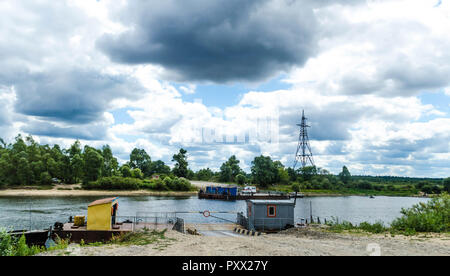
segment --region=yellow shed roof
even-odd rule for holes
[[[94,206],[96,205],[100,205],[104,204],[111,203],[117,199],[117,197],[111,197],[113,198],[109,198],[101,199],[97,200],[89,204],[88,207]]]

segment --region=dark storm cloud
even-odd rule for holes
[[[15,108],[16,112],[27,115],[40,117],[44,119],[67,122],[71,123],[84,124],[92,122],[100,118],[109,105],[111,100],[122,97],[132,97],[137,95],[141,88],[140,85],[128,77],[122,76],[115,76],[103,74],[96,71],[70,70],[72,71],[57,71],[25,75],[15,86],[17,97]]]
[[[330,104],[320,108],[310,106],[305,111],[305,115],[307,118],[307,124],[311,127],[307,129],[310,140],[314,140],[323,141],[327,140],[332,141],[342,141],[352,139],[349,130],[353,125],[361,119],[365,111],[363,108],[356,107],[350,103],[342,102]],[[295,124],[299,124],[301,120],[301,109],[297,110],[290,110],[281,112],[279,122],[284,128],[280,129],[281,134],[287,134],[291,140],[297,140],[300,128]]]
[[[238,81],[256,81],[270,77],[281,71],[287,70],[293,65],[301,65],[316,52],[317,32],[318,23],[313,11],[314,7],[334,3],[338,1],[288,1],[282,0],[242,1],[238,0],[218,1],[202,0],[184,1],[170,0],[163,1],[129,1],[127,8],[120,15],[121,21],[131,29],[119,35],[105,35],[98,40],[97,46],[114,61],[127,64],[160,64],[173,73],[172,78],[179,80],[200,80],[217,82]],[[349,1],[352,3],[361,1]]]
[[[43,122],[34,122],[36,123],[25,125],[27,126],[22,127],[22,130],[33,135],[53,137],[62,138],[69,138],[87,140],[102,140],[106,135],[106,127],[99,125],[85,125],[82,127],[77,126],[75,127],[60,127],[55,125],[51,123]]]

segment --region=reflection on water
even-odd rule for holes
[[[295,211],[295,216],[297,221],[301,218],[309,218],[311,205],[313,216],[330,219],[334,217],[354,223],[365,221],[373,222],[382,221],[387,224],[400,215],[401,208],[407,208],[419,202],[425,202],[429,199],[422,198],[400,197],[377,197],[373,199],[359,196],[350,196],[346,197],[318,197],[298,199]],[[46,197],[33,198],[25,197],[0,197],[0,226],[12,229],[30,229],[30,223],[33,229],[49,228],[57,221],[66,222],[70,216],[79,215],[87,215],[87,204],[102,197],[60,197],[56,198]],[[245,212],[245,201],[200,200],[196,197],[161,197],[138,196],[134,197],[119,197],[119,216],[134,216],[138,213],[155,212],[179,212],[196,211],[201,212],[205,210],[216,211]],[[219,223],[225,221],[215,218],[206,218],[197,213],[184,213],[177,215],[192,223]],[[235,220],[236,214],[217,214],[217,216],[229,220]]]

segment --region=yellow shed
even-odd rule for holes
[[[87,230],[112,230],[112,224],[114,223],[117,212],[118,206],[118,197],[108,198],[97,200],[89,204],[88,207]]]

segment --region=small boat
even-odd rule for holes
[[[376,198],[372,195],[370,195],[369,198],[374,199],[372,198]]]
[[[45,246],[45,244],[49,236],[49,229],[45,229],[43,230],[16,230],[8,232],[9,235],[13,237],[20,238],[23,234],[25,237],[27,245],[32,245]]]

